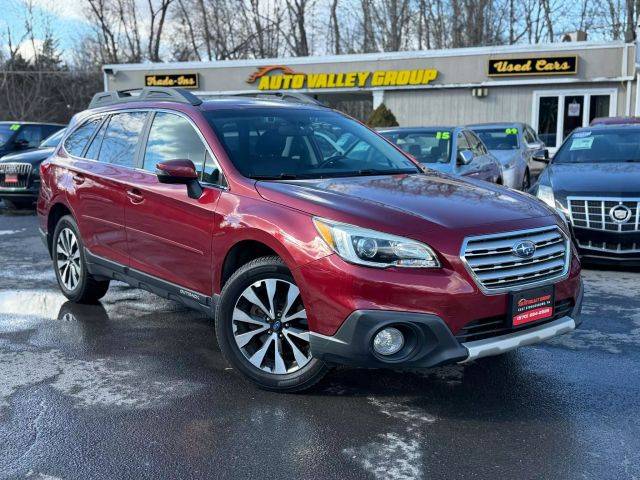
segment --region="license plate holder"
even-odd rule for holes
[[[554,314],[555,294],[554,284],[546,286],[510,293],[510,323],[512,328],[517,328],[552,318]]]
[[[18,174],[5,174],[5,183],[13,183],[17,184],[19,180],[18,179]]]

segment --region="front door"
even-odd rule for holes
[[[532,121],[533,127],[537,128],[538,136],[553,153],[559,147],[567,136],[576,128],[588,126],[594,118],[616,116],[616,89],[595,89],[593,90],[540,91],[534,93],[534,99]]]
[[[212,246],[214,225],[216,221],[215,208],[222,190],[214,184],[219,180],[219,171],[203,140],[190,120],[176,113],[156,112],[151,122],[145,147],[141,156],[142,163],[127,191],[128,199],[125,215],[131,267],[144,273],[207,296],[212,295]],[[160,184],[155,174],[156,164],[173,159],[187,159],[193,161],[200,173],[204,186],[202,197],[198,199],[188,198],[186,185]]]

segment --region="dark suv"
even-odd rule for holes
[[[356,121],[323,106],[241,98],[202,101],[190,93],[171,89],[144,89],[138,92],[108,92],[96,95],[89,110],[77,115],[57,152],[41,165],[42,186],[38,206],[40,225],[62,293],[75,302],[94,302],[106,294],[110,280],[119,280],[181,302],[214,317],[218,343],[225,357],[236,369],[263,388],[282,391],[302,390],[316,383],[333,364],[346,364],[370,367],[430,367],[493,355],[571,331],[578,324],[582,295],[580,265],[564,222],[555,211],[532,197],[477,180],[463,180],[424,168],[388,141]]]

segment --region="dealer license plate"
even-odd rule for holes
[[[553,285],[549,285],[543,287],[512,293],[510,298],[512,326],[517,327],[551,318],[554,316],[554,300],[555,294]]]
[[[5,183],[18,183],[18,175],[16,174],[5,174]]]

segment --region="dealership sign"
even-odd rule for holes
[[[258,90],[282,90],[351,88],[412,86],[427,85],[438,76],[438,71],[434,69],[392,70],[358,71],[335,73],[304,73],[295,71],[288,67],[279,65],[273,66],[261,67],[247,79],[247,83],[252,84],[257,82]]]
[[[163,75],[151,74],[145,75],[145,86],[150,87],[170,87],[193,88],[198,88],[198,73],[185,73],[183,74],[167,74]]]
[[[567,74],[577,74],[578,56],[561,56],[505,59],[490,59],[488,66],[488,76],[540,75]]]

